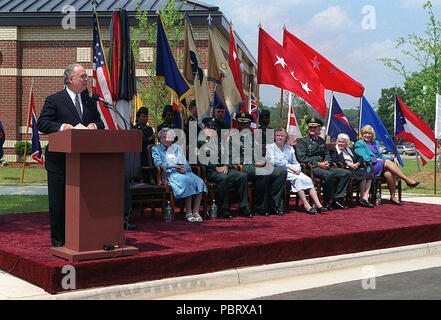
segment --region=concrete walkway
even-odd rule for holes
[[[47,186],[6,186],[0,185],[0,195],[48,195]]]
[[[232,269],[213,273],[165,279],[124,285],[82,290],[74,290],[55,295],[50,295],[42,289],[0,270],[0,300],[35,299],[155,299],[209,300],[218,299],[223,300],[252,299],[296,290],[300,290],[366,278],[366,267],[377,276],[415,270],[419,270],[441,266],[441,242],[429,243],[349,254],[253,267]],[[441,197],[429,197],[403,196],[403,201],[412,201],[437,204],[441,204]]]

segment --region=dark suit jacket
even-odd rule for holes
[[[89,97],[87,90],[81,93],[81,96],[83,108],[83,115],[81,120],[70,97],[65,88],[59,92],[47,97],[44,105],[38,120],[38,130],[43,133],[48,134],[58,132],[62,124],[65,123],[75,126],[80,123],[86,126],[91,123],[95,123],[98,129],[104,129],[104,124],[97,109],[96,102]],[[65,167],[65,153],[50,152],[50,145],[46,153],[46,159],[45,164],[46,170],[64,175]]]

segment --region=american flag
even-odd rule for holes
[[[44,164],[44,160],[38,132],[37,127],[37,121],[34,101],[32,89],[31,88],[30,103],[30,109],[28,123],[28,127],[32,128],[32,158],[36,161],[41,164]]]
[[[110,91],[111,85],[109,80],[108,69],[104,55],[103,48],[100,36],[100,31],[98,21],[97,13],[93,12],[94,19],[93,42],[93,71],[92,94],[97,93],[104,99],[110,103],[112,103],[112,97]],[[97,107],[103,121],[106,129],[115,130],[117,129],[116,117],[114,112],[104,107],[103,102],[97,102]]]
[[[258,106],[256,101],[253,96],[254,95],[250,95],[249,104],[249,112],[253,118],[253,120],[251,124],[251,128],[257,128],[258,109]]]

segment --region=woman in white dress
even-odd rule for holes
[[[301,171],[301,167],[296,158],[294,149],[286,143],[288,136],[284,128],[275,129],[275,142],[266,146],[266,156],[269,162],[274,164],[274,166],[285,168],[287,171],[287,179],[291,184],[292,191],[297,193],[301,200],[307,213],[310,214],[320,213],[328,210],[324,207],[323,207],[318,198],[312,179],[303,173]],[[310,205],[306,199],[305,190],[309,190],[309,194],[314,202],[313,206]]]

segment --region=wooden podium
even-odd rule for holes
[[[142,147],[142,130],[82,130],[76,129],[49,134],[49,147],[50,151],[66,153],[66,196],[65,247],[51,247],[51,254],[75,262],[83,260],[106,258],[122,256],[135,255],[139,253],[138,248],[125,246],[124,225],[124,152],[140,152]],[[109,247],[114,249],[104,251],[104,246]]]

